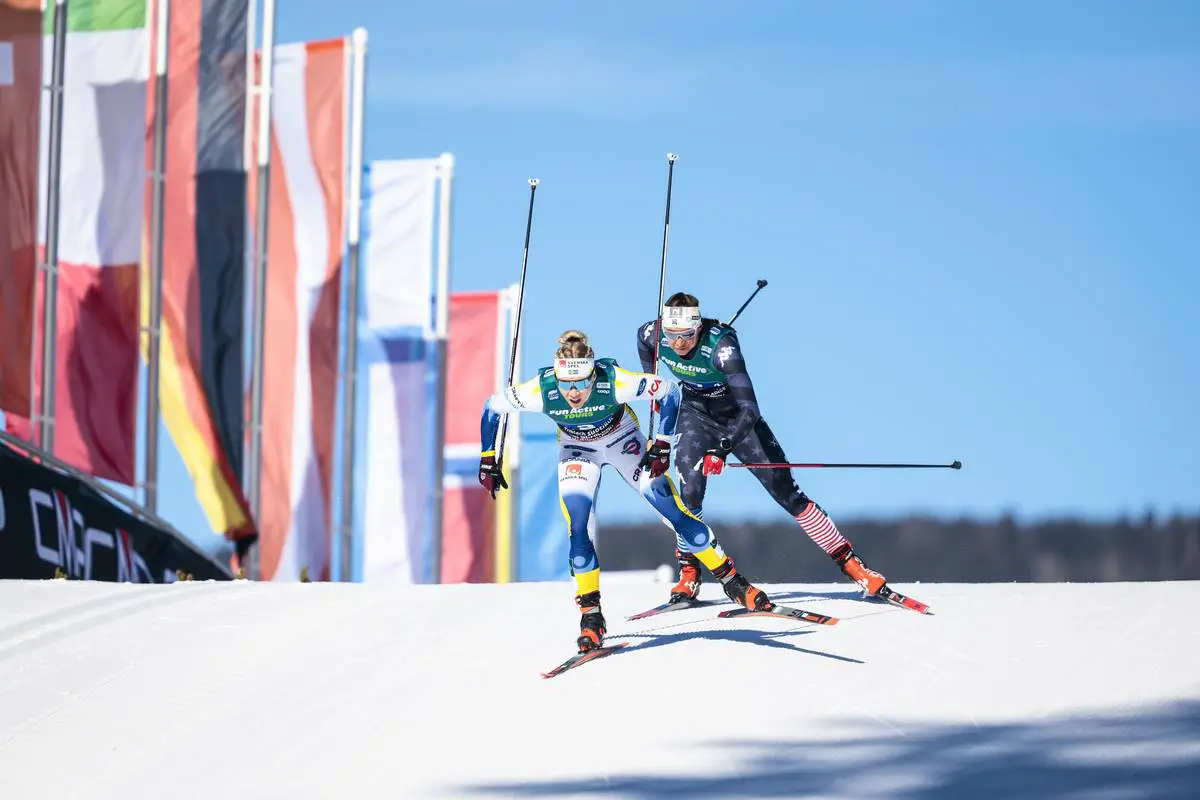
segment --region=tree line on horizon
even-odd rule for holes
[[[992,520],[915,515],[894,519],[837,519],[839,528],[872,567],[881,571],[893,582],[1084,582],[1200,580],[1200,516],[1174,514],[1162,520],[1149,513],[1139,518],[1121,517],[1108,521],[1062,518],[1023,523],[1008,514]],[[775,522],[709,520],[719,540],[746,575],[763,582],[838,582],[846,579],[828,557],[790,520]],[[596,543],[606,570],[654,569],[665,563],[675,567],[673,540],[658,521],[601,525]]]

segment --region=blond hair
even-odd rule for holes
[[[559,347],[555,354],[555,358],[594,358],[594,352],[588,341],[587,335],[579,330],[571,329],[561,334],[558,339]]]

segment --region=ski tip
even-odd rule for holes
[[[540,673],[543,679],[549,679],[560,675],[589,661],[601,658],[630,645],[630,642],[617,642],[583,653],[577,653],[555,668],[547,672]]]
[[[909,597],[887,587],[888,593],[881,593],[874,598],[885,603],[926,615],[933,616],[933,612],[927,604]]]

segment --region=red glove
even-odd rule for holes
[[[648,470],[652,478],[656,478],[668,471],[670,464],[670,439],[656,437],[648,446],[639,463],[640,467]]]
[[[706,451],[703,461],[703,468],[702,470],[704,475],[716,475],[721,474],[725,464],[725,460],[731,449],[731,444],[728,438],[722,438],[717,446]]]
[[[494,499],[499,488],[509,488],[500,468],[496,463],[495,455],[485,455],[480,457],[479,476],[479,481]]]

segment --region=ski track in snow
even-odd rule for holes
[[[610,642],[629,641],[630,647],[548,681],[539,675],[573,653],[578,617],[569,582],[498,585],[413,586],[215,582],[149,586],[68,581],[0,582],[0,798],[355,798],[359,797],[570,798],[770,797],[941,800],[965,798],[1200,798],[1200,582],[1069,584],[913,584],[894,587],[932,605],[935,617],[865,601],[848,585],[764,585],[779,602],[841,617],[834,627],[771,618],[717,619],[718,605],[630,622],[624,617],[663,601],[667,585],[620,573],[604,576],[603,592]],[[706,582],[701,595],[723,600],[718,586]]]

